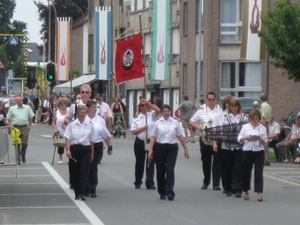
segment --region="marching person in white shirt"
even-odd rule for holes
[[[178,138],[181,143],[184,149],[184,154],[185,158],[189,159],[189,153],[187,147],[183,128],[179,121],[171,117],[171,109],[169,105],[165,104],[161,107],[162,113],[162,117],[156,121],[152,132],[149,149],[148,157],[150,161],[153,157],[156,164],[157,178],[158,192],[160,195],[160,199],[163,200],[167,197],[170,201],[174,200],[175,196],[174,188],[175,182],[175,167],[179,149],[178,144]]]
[[[88,108],[88,110],[87,115],[94,127],[94,135],[93,139],[94,145],[94,158],[92,162],[90,163],[89,176],[87,188],[85,196],[92,196],[90,197],[95,198],[97,197],[96,192],[96,188],[98,184],[98,162],[101,161],[103,154],[103,141],[105,141],[108,147],[108,152],[107,150],[108,155],[111,155],[113,150],[112,147],[111,139],[111,135],[107,129],[105,122],[100,116],[96,114],[97,110],[96,101],[92,100],[88,100],[86,104]]]
[[[145,167],[145,158],[147,157],[146,148],[146,143],[150,143],[149,142],[154,125],[157,118],[160,113],[160,109],[154,104],[152,104],[145,99],[143,97],[138,105],[138,114],[133,120],[131,126],[131,130],[132,134],[136,136],[134,144],[134,153],[136,158],[135,169],[135,189],[140,189],[143,182],[142,180],[143,178]],[[146,168],[146,180],[145,184],[147,189],[152,190],[156,189],[154,182],[154,160],[152,160]],[[149,112],[150,108],[153,111]],[[146,118],[147,115],[147,120]]]
[[[226,196],[230,196],[234,193],[237,198],[240,198],[242,194],[242,145],[237,142],[236,135],[234,142],[228,141],[230,142],[223,142],[221,147],[223,162],[222,180],[224,183],[224,189],[226,193]],[[248,118],[245,114],[241,113],[241,107],[240,102],[236,99],[232,98],[229,103],[228,111],[225,111],[219,121],[219,126],[229,125],[235,126],[236,130],[243,125],[242,124],[248,122]],[[219,150],[216,141],[214,141],[213,150],[218,151]],[[229,132],[232,133],[230,128],[226,131],[226,128],[223,128],[223,132]]]
[[[263,191],[263,171],[265,159],[265,151],[264,147],[268,142],[267,131],[265,127],[260,123],[262,117],[259,109],[252,109],[249,114],[250,123],[244,124],[238,136],[238,140],[243,146],[243,158],[242,162],[243,166],[243,182],[244,200],[249,200],[249,191],[251,188],[251,177],[253,166],[254,164],[254,192],[258,193],[257,198],[259,202],[263,201],[262,195]]]
[[[67,155],[70,159],[69,162],[70,182],[74,189],[75,195],[75,200],[79,200],[86,201],[85,195],[86,187],[88,179],[89,169],[89,164],[93,161],[94,155],[94,145],[93,141],[94,135],[94,128],[92,123],[88,120],[86,120],[87,110],[87,106],[83,104],[79,104],[76,109],[77,119],[70,123],[68,125],[65,131],[64,136],[66,139],[66,145]]]
[[[202,164],[203,171],[204,177],[203,184],[201,189],[207,189],[210,184],[211,178],[211,171],[212,169],[213,181],[213,190],[221,190],[220,185],[221,169],[220,160],[220,156],[218,152],[213,151],[213,142],[206,142],[201,136],[200,141],[200,148]],[[196,129],[200,130],[202,133],[206,127],[211,127],[212,122],[217,118],[222,111],[217,102],[216,94],[213,92],[209,92],[207,95],[206,104],[196,112],[190,120],[189,124]],[[212,158],[213,160],[213,166],[212,163]]]

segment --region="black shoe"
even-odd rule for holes
[[[241,198],[242,194],[242,192],[238,191],[236,191],[235,196],[235,197],[240,198]]]
[[[82,201],[85,201],[86,199],[85,195],[81,195],[80,198]]]
[[[176,196],[171,195],[169,195],[167,196],[168,200],[173,201],[175,197]]]
[[[226,192],[227,191],[223,190],[223,194],[226,194]]]
[[[166,196],[164,195],[160,195],[160,199],[162,200],[166,200]]]
[[[140,189],[141,185],[135,185],[135,189]]]
[[[126,132],[123,132],[123,135],[125,139],[126,137]]]
[[[96,192],[91,192],[91,196],[90,194],[91,198],[97,198]]]
[[[213,190],[220,191],[222,189],[218,186],[215,186],[214,185]]]
[[[264,166],[270,166],[271,165],[270,161],[266,161],[264,164]]]
[[[204,190],[208,188],[208,186],[204,184],[203,184],[201,188],[202,189]]]
[[[74,189],[74,187],[71,183],[70,185],[70,189]]]
[[[76,195],[75,198],[75,200],[80,200],[80,196],[78,195]]]
[[[230,197],[231,195],[232,197],[232,192],[231,191],[227,191],[226,194],[226,196]]]
[[[26,163],[26,159],[24,158],[22,158],[22,163]]]
[[[155,190],[156,188],[154,185],[152,186],[148,186],[147,189],[150,190]]]

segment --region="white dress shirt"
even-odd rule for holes
[[[238,141],[241,143],[240,139],[247,136],[252,135],[256,135],[261,136],[265,143],[266,144],[268,143],[267,132],[266,128],[261,124],[254,128],[251,123],[246,123],[248,124],[243,125],[242,129],[239,135],[238,136]],[[243,151],[259,151],[264,150],[264,145],[259,143],[259,141],[249,141],[245,140],[243,146]]]
[[[174,144],[178,142],[177,139],[177,137],[182,136],[184,135],[184,131],[182,126],[179,122],[179,121],[171,117],[170,116],[168,120],[165,120],[162,116],[160,119],[155,122],[154,126],[151,137],[152,136],[156,138],[156,142],[162,144]]]
[[[65,131],[64,136],[64,137],[69,139],[70,141],[70,145],[80,144],[86,146],[90,145],[90,142],[93,141],[94,133],[95,132],[93,126],[93,125],[90,121],[90,120],[85,119],[85,121],[81,124],[78,119],[77,119],[70,123],[69,123]]]
[[[94,143],[98,143],[103,141],[107,138],[112,136],[111,135],[107,129],[106,124],[103,118],[102,118],[98,115],[97,115],[92,118],[92,119],[87,116],[90,120],[94,127],[94,131],[93,140]]]
[[[146,116],[140,113],[140,114],[135,117],[132,121],[131,127],[131,131],[144,127],[146,124]],[[157,118],[154,110],[150,112],[147,112],[147,123],[148,127],[147,134],[147,138],[148,140],[151,136],[155,121],[157,120]],[[144,140],[145,139],[146,131],[143,131],[136,135],[140,140]]]

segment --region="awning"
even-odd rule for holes
[[[89,84],[95,80],[95,74],[90,74],[92,75],[83,75],[73,80],[72,81],[72,89],[73,89],[80,86],[84,84]],[[54,92],[59,93],[59,92],[63,94],[70,94],[71,85],[71,81],[68,81],[68,82],[55,86],[53,90]]]

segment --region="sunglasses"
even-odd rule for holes
[[[85,94],[89,94],[91,92],[83,91],[80,93]]]
[[[215,101],[215,99],[208,99],[208,101]]]

